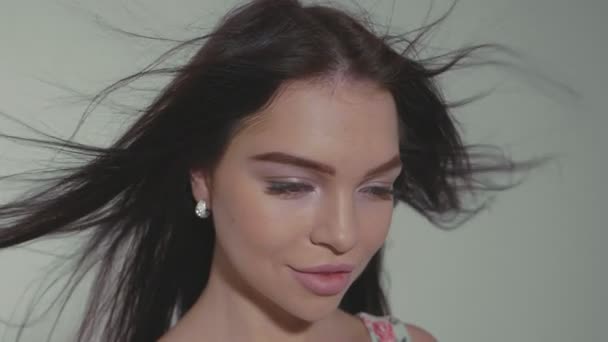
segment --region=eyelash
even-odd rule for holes
[[[271,184],[267,187],[266,191],[268,194],[281,196],[290,198],[304,192],[310,192],[315,189],[311,186],[305,183],[289,182],[278,182],[274,181],[268,183]],[[365,192],[371,195],[380,199],[386,200],[390,200],[394,198],[395,193],[394,189],[387,187],[374,186],[366,188]]]

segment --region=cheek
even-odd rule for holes
[[[362,248],[369,257],[370,257],[382,246],[385,241],[391,224],[393,211],[392,202],[390,202],[371,206],[362,211],[362,215],[359,216],[360,224],[360,238],[359,242]]]
[[[265,193],[263,184],[256,180],[243,175],[233,178],[234,181],[217,188],[217,196],[214,201],[214,220],[216,227],[217,239],[227,253],[238,260],[248,260],[260,262],[260,258],[268,258],[267,261],[280,262],[283,255],[295,246],[304,234],[307,223],[305,217],[309,216],[306,208],[299,207],[297,203],[278,199],[274,196]]]

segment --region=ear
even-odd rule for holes
[[[210,188],[211,182],[211,178],[205,170],[199,169],[192,169],[190,172],[190,179],[193,198],[197,202],[202,199],[203,199],[210,205],[211,200],[210,195],[211,193]]]

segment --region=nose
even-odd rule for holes
[[[349,251],[357,244],[358,232],[356,205],[352,198],[352,193],[346,193],[338,194],[331,199],[325,202],[320,210],[319,219],[312,230],[310,238],[313,244],[318,245],[322,245],[330,249],[336,254],[343,254]]]

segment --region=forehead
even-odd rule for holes
[[[293,81],[282,86],[270,104],[258,113],[248,125],[235,136],[231,145],[242,153],[254,153],[276,151],[294,153],[337,166],[357,160],[373,163],[384,161],[398,153],[398,136],[396,107],[391,93],[369,82],[346,80],[338,80],[330,82],[308,81]]]

